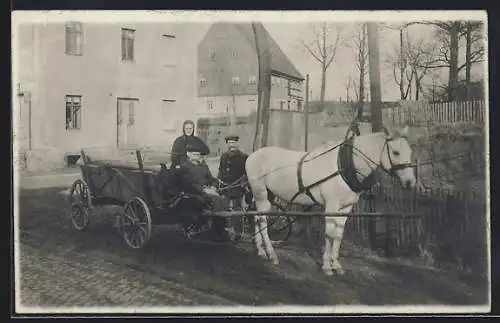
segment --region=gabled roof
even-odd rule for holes
[[[260,22],[257,26],[256,31],[260,37],[265,37],[267,39],[271,56],[270,63],[271,70],[300,80],[304,80],[304,78],[294,65],[284,53],[275,41]],[[218,23],[221,24],[230,24],[234,26],[248,43],[257,54],[255,39],[251,23]]]

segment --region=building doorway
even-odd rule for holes
[[[137,135],[136,118],[136,109],[139,104],[139,100],[134,98],[117,98],[117,147],[122,149],[133,148],[137,146],[136,135]]]

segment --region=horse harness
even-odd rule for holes
[[[333,150],[339,148],[337,163],[338,170],[324,178],[306,186],[304,185],[302,175],[302,169],[305,159],[309,154],[309,152],[303,155],[300,160],[297,167],[298,191],[292,198],[288,204],[292,204],[295,199],[301,194],[304,193],[318,206],[319,204],[310,191],[310,189],[328,180],[340,175],[344,181],[354,193],[360,193],[369,189],[372,188],[376,181],[375,174],[374,172],[361,181],[358,178],[356,169],[354,165],[353,154],[354,146],[353,144],[355,136],[348,137],[341,143],[316,156],[316,158]],[[389,149],[382,149],[382,151],[387,150],[388,158],[391,168],[389,169],[381,168],[388,174],[393,175],[395,171],[413,166],[413,164],[409,163],[394,164]],[[371,161],[366,155],[360,152],[364,157]],[[384,143],[387,145],[391,138]]]
[[[358,179],[356,170],[354,166],[353,157],[353,146],[354,136],[351,136],[340,144],[336,145],[325,152],[323,154],[339,148],[337,164],[338,170],[322,179],[315,182],[309,185],[305,186],[303,182],[302,173],[302,168],[306,157],[309,156],[309,153],[304,154],[299,161],[297,169],[298,191],[292,198],[289,203],[290,205],[296,199],[298,195],[305,193],[316,205],[320,204],[312,194],[310,189],[340,175],[344,181],[350,188],[354,192],[359,193],[372,187],[375,182],[375,174],[373,173],[361,181]]]

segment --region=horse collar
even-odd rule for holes
[[[338,169],[341,176],[345,182],[350,188],[354,192],[359,193],[363,191],[371,188],[375,183],[375,174],[373,173],[361,181],[358,178],[358,173],[354,164],[353,152],[354,136],[347,138],[344,142],[340,147],[338,155]]]

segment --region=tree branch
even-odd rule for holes
[[[303,46],[304,46],[309,53],[319,62],[322,63],[322,59],[319,57],[317,55],[310,47],[310,46],[306,44],[306,43],[302,41]]]
[[[397,65],[395,64],[393,64],[393,75],[396,85],[400,86],[402,81],[403,80],[398,81],[397,74],[396,69],[397,71]]]
[[[327,61],[326,65],[327,69],[333,61],[336,55],[337,47],[340,41],[340,32],[337,32],[336,39],[332,49],[332,54],[331,58]]]

